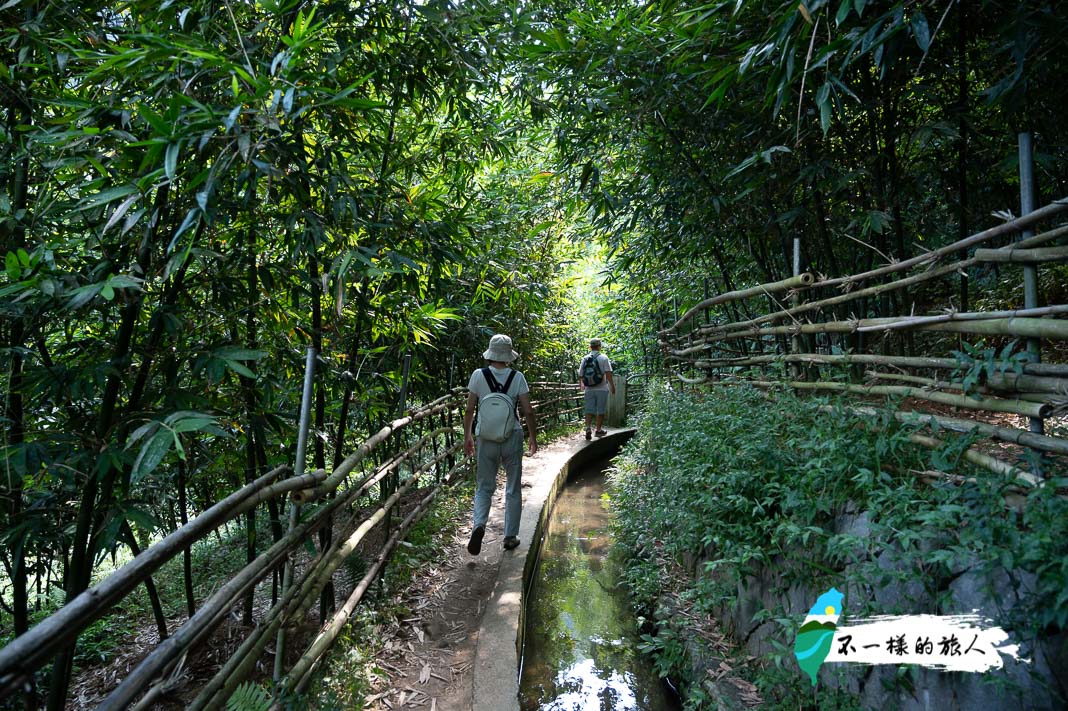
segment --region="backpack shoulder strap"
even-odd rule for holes
[[[501,386],[488,367],[483,367],[481,371],[491,392],[502,392]]]
[[[507,396],[507,392],[511,385],[516,375],[517,371],[513,369],[512,370],[503,386],[500,391]]]

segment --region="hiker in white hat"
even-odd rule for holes
[[[509,335],[497,334],[490,339],[489,346],[483,355],[489,365],[473,372],[467,387],[469,391],[464,418],[464,449],[468,457],[475,452],[477,439],[477,468],[473,528],[467,548],[469,553],[476,555],[480,553],[499,466],[503,465],[507,475],[505,494],[504,536],[503,547],[509,551],[520,545],[518,536],[522,507],[521,488],[523,445],[522,426],[517,415],[520,409],[527,423],[529,452],[532,457],[537,451],[536,423],[524,374],[508,365],[518,357]],[[478,425],[472,430],[476,409],[478,413]]]

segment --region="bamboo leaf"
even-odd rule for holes
[[[166,176],[169,180],[174,181],[176,177],[178,157],[180,150],[180,143],[176,142],[167,145],[165,157],[164,172]]]
[[[102,232],[106,232],[112,227],[119,222],[133,204],[137,202],[140,198],[140,194],[136,193],[129,197],[117,207],[103,228]]]
[[[133,195],[139,196],[139,192],[136,186],[132,185],[122,185],[103,190],[83,200],[76,209],[81,210],[86,210],[102,206],[120,199]]]
[[[926,54],[930,48],[931,40],[930,31],[927,20],[922,12],[917,12],[912,17],[910,23],[913,35],[920,49]]]
[[[170,449],[174,437],[170,429],[161,427],[142,447],[134,463],[131,475],[131,484],[135,485],[155,470]]]

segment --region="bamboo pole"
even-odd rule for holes
[[[960,319],[912,326],[915,330],[971,333],[975,334],[1046,338],[1060,340],[1068,340],[1068,320],[1015,317],[984,320]],[[889,318],[858,319],[851,321],[835,321],[760,328],[738,333],[710,335],[693,347],[669,352],[673,356],[682,356],[707,350],[710,343],[729,338],[754,337],[800,333],[850,333],[870,326],[882,326],[884,330],[893,328],[903,319],[895,317]]]
[[[1046,417],[1052,409],[1048,404],[996,398],[988,398],[976,399],[966,396],[927,390],[905,386],[880,386],[858,385],[848,383],[792,381],[782,382],[753,380],[752,384],[758,387],[773,387],[784,386],[802,390],[824,390],[869,395],[884,395],[916,398],[967,409],[1007,413],[1033,417]]]
[[[958,369],[962,367],[961,362],[953,358],[890,356],[867,354],[828,354],[802,353],[801,354],[752,356],[743,358],[727,358],[698,360],[693,363],[695,367],[707,369],[764,365],[779,362],[800,362],[835,365],[870,364],[904,368],[945,369]],[[1022,386],[1018,389],[1046,392],[1061,392],[1060,378],[1068,378],[1068,364],[1027,363],[1023,365],[1024,378],[1031,377],[1047,376],[1052,383],[1057,383],[1054,390],[1047,390],[1048,385],[1040,387],[1036,385]],[[1016,388],[1007,387],[1002,389],[1012,390]]]
[[[169,638],[160,644],[132,670],[98,707],[101,711],[117,711],[127,708],[141,691],[171,663],[212,633],[236,601],[286,559],[287,555],[320,527],[338,505],[339,499],[335,499],[317,511],[313,518],[299,524],[224,584]]]
[[[1047,219],[1068,211],[1068,198],[1062,198],[1028,214],[988,229],[943,247],[907,260],[859,274],[826,280],[812,284],[812,288],[837,286],[845,284],[851,284],[878,276],[882,276],[937,260],[942,257],[955,253],[997,237],[1012,234]]]
[[[454,429],[450,426],[436,428],[418,439],[403,452],[397,454],[388,462],[380,467],[371,478],[366,478],[354,486],[357,494],[367,490],[382,479],[385,474],[397,468],[401,463],[410,459],[417,452],[422,449],[438,435]],[[328,479],[318,486],[296,492],[291,496],[300,503],[307,503],[326,494],[331,490],[327,488]],[[351,489],[345,492],[345,497],[352,498]]]
[[[940,416],[914,411],[896,411],[893,416],[900,421],[911,424],[915,424],[965,433],[975,431],[997,440],[1056,454],[1068,454],[1068,440],[1044,435],[1040,435],[1021,429],[998,426],[978,421]],[[859,406],[849,406],[847,410],[863,416],[877,417],[880,413],[874,408]]]
[[[1000,441],[1055,454],[1068,455],[1068,439],[1036,434],[1026,430],[989,424],[981,421],[947,417],[916,411],[894,411],[893,415],[898,421],[908,424],[930,427],[936,431],[943,429],[961,433],[970,433],[975,432]],[[870,406],[851,405],[838,407],[842,410],[861,417],[882,417],[882,411]],[[752,382],[744,380],[733,380],[729,381],[717,381],[716,385],[727,386],[743,386],[752,387]],[[828,411],[832,411],[834,406],[821,406]]]
[[[761,316],[750,320],[718,325],[709,325],[698,328],[697,333],[716,333],[754,326],[804,314],[822,308],[832,306],[862,298],[886,293],[906,288],[962,270],[980,263],[977,256],[968,258],[912,276],[886,283],[807,303]],[[833,280],[812,284],[812,288],[831,285],[838,281],[851,284],[863,280],[859,277],[846,277],[841,280]],[[1008,247],[986,252],[1002,252],[1009,255],[1014,251]],[[935,250],[927,255],[939,253],[943,250]],[[667,335],[671,331],[664,331],[661,335]],[[875,275],[874,271],[867,274]]]
[[[890,380],[909,383],[925,388],[932,388],[942,390],[951,390],[963,392],[964,388],[962,383],[942,381],[926,377],[895,373],[888,373],[876,371],[865,371],[865,377],[880,380]],[[1029,392],[1023,392],[1015,388],[1001,389],[992,388],[987,385],[981,385],[976,387],[974,392],[980,394],[995,394],[995,392],[1009,392],[1014,393],[1017,399],[1037,403],[1048,403],[1052,405],[1051,398],[1048,394]]]
[[[813,283],[815,277],[810,273],[806,272],[777,282],[768,283],[745,289],[725,293],[703,300],[688,310],[670,327],[661,331],[660,335],[674,333],[680,326],[702,310],[710,307],[719,304],[765,294],[779,293],[785,291],[807,287]]]
[[[1068,395],[1068,379],[1053,377],[1041,377],[1012,373],[1005,373],[986,377],[986,386],[997,390],[1047,393],[1063,395]]]
[[[372,567],[365,575],[344,604],[327,624],[283,680],[283,685],[291,691],[298,692],[304,688],[321,657],[332,645],[366,591],[388,559],[389,555],[406,533],[414,521],[421,517],[441,488],[434,488],[404,520],[383,548]]]
[[[863,298],[884,294],[903,289],[953,273],[976,263],[973,257],[969,259],[927,271],[917,275],[820,300],[805,303],[793,308],[785,309],[745,321],[698,329],[702,333],[729,333],[728,337],[737,337],[744,334],[735,332],[765,323],[774,322],[788,317],[796,320],[796,317],[823,308],[833,306]]]
[[[240,515],[269,496],[261,496],[265,491],[277,495],[277,487],[269,487],[283,473],[290,471],[289,466],[280,466],[228,496],[180,528],[146,550],[97,585],[85,591],[27,632],[0,649],[0,696],[12,692],[20,680],[45,664],[63,647],[108,611],[161,566],[219,526]],[[291,480],[282,483],[294,487],[307,485],[306,481]]]
[[[1033,474],[1001,460],[969,447],[961,453],[962,458],[975,465],[984,468],[1013,482],[1025,484],[1031,487],[1038,487],[1043,485],[1043,480]],[[945,446],[944,442],[936,438],[913,433],[908,436],[909,441],[931,449],[938,450]]]
[[[939,323],[971,321],[985,321],[1026,317],[1038,317],[1068,313],[1068,305],[1054,305],[1050,306],[1025,309],[980,312],[956,313],[948,313],[935,315],[904,318],[894,323],[873,325],[857,328],[858,332],[904,329]]]
[[[412,423],[443,411],[451,410],[460,404],[459,393],[455,391],[435,401],[405,417],[399,418],[384,426],[375,434],[367,439],[332,472],[319,488],[325,493],[336,488],[359,463],[379,444],[384,441],[393,433]]]
[[[1054,240],[1066,235],[1068,235],[1068,224],[1063,226],[1032,236],[999,248],[1007,251],[1017,249],[1030,249]]]
[[[974,253],[974,259],[980,262],[1015,263],[1035,263],[1068,261],[1068,247],[1055,247],[1053,248],[1023,249],[1019,248],[977,249]]]
[[[238,649],[201,691],[190,706],[190,711],[198,711],[205,708],[221,708],[236,688],[249,674],[271,638],[280,626],[286,623],[298,610],[307,608],[319,593],[318,587],[321,576],[314,575],[327,552],[320,553],[316,561],[309,565],[301,579],[267,614],[259,626],[253,630]],[[453,475],[466,467],[462,461],[451,469],[440,486],[454,485]],[[459,450],[462,446],[462,442],[458,442],[450,449]]]
[[[976,483],[977,479],[973,477],[967,477],[934,470],[927,470],[919,471],[911,470],[910,472],[921,479],[925,484],[932,485],[939,481],[947,481],[956,486],[960,486],[966,483]],[[1002,486],[1001,493],[1005,506],[1018,512],[1022,512],[1027,504],[1026,492],[1020,486],[1009,484]]]

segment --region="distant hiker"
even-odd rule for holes
[[[583,358],[578,368],[579,384],[584,390],[585,436],[587,440],[591,440],[591,423],[596,417],[596,436],[600,437],[606,434],[603,428],[604,417],[606,412],[609,393],[614,394],[616,390],[613,379],[612,366],[608,357],[601,353],[601,339],[593,338],[590,342],[590,353]]]
[[[474,526],[467,548],[471,555],[480,553],[499,466],[503,465],[508,476],[505,491],[504,548],[508,551],[517,547],[522,506],[521,489],[523,436],[518,414],[520,407],[527,424],[529,453],[532,457],[537,451],[536,424],[527,382],[523,374],[507,365],[518,357],[509,335],[497,334],[492,337],[484,354],[489,366],[475,370],[470,377],[464,421],[464,449],[468,456],[474,453],[478,442],[476,489],[474,500]],[[478,411],[478,425],[472,429],[476,407]]]

